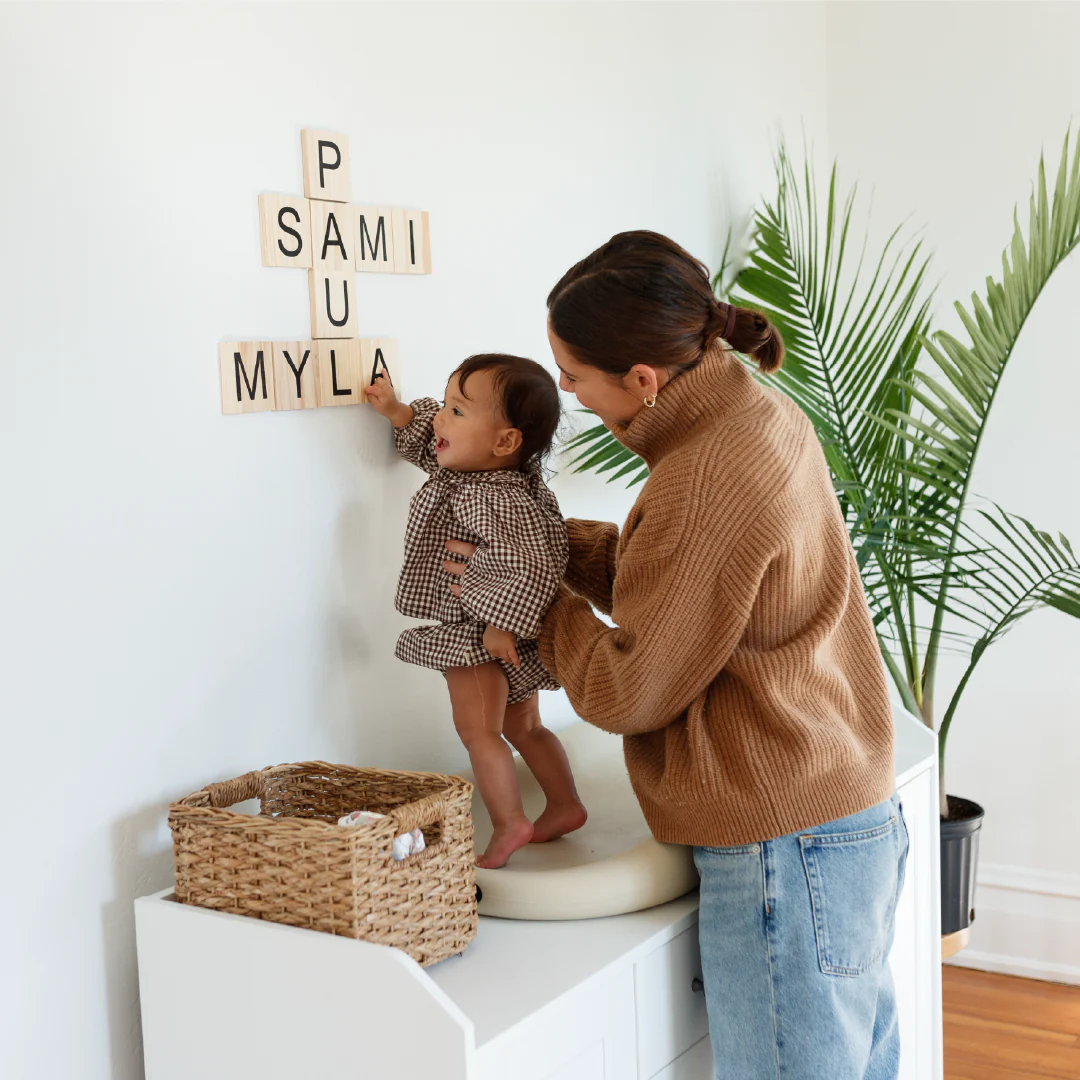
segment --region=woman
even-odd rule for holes
[[[784,345],[763,315],[716,302],[705,267],[669,239],[649,232],[621,233],[570,270],[548,296],[550,342],[564,389],[601,417],[619,441],[645,459],[651,471],[621,532],[611,523],[569,520],[570,558],[564,589],[546,614],[540,654],[582,719],[623,736],[627,768],[646,818],[658,841],[692,845],[701,880],[700,947],[717,1077],[740,1079],[885,1080],[898,1075],[899,1045],[895,999],[887,958],[907,850],[907,835],[893,781],[891,710],[878,646],[845,525],[813,427],[793,401],[760,385],[732,351],[753,357],[765,372],[779,367]],[[614,627],[596,618],[592,606],[611,617]]]

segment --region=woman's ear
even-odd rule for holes
[[[654,396],[669,380],[665,372],[646,364],[635,364],[623,379],[623,387],[636,398],[642,401],[646,398]]]
[[[523,440],[522,432],[516,428],[504,428],[499,433],[493,451],[496,456],[511,456],[521,448]]]

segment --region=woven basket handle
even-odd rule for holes
[[[208,785],[206,789],[210,806],[216,808],[228,807],[255,798],[261,798],[265,779],[265,773],[257,770],[221,783]]]
[[[389,811],[389,816],[394,819],[401,833],[409,832],[416,828],[441,822],[446,812],[444,793],[438,792],[424,798]]]

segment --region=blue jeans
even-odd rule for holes
[[[909,840],[898,795],[863,812],[767,842],[724,848],[695,848],[695,860],[701,879],[699,930],[702,965],[717,1080],[897,1080],[899,1064],[899,1039],[895,993],[887,959],[893,936],[896,904],[902,887]]]

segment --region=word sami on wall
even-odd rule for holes
[[[219,347],[219,367],[223,413],[232,414],[358,404],[366,399],[365,389],[379,374],[395,382],[399,369],[396,338],[358,339],[354,272],[425,274],[431,273],[429,214],[423,211],[351,204],[348,136],[305,128],[301,134],[305,197],[260,194],[259,207],[263,266],[304,268],[309,272],[311,340],[282,342],[222,342]]]

